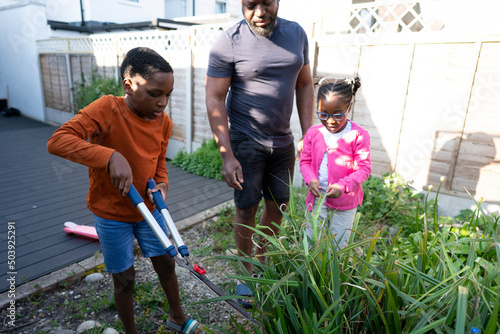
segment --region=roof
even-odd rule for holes
[[[48,20],[47,22],[52,30],[60,30],[73,31],[90,34],[94,33],[107,32],[118,30],[123,30],[127,31],[134,30],[146,30],[157,29],[174,30],[186,28],[193,25],[197,25],[198,23],[178,21],[159,18],[153,21],[148,21],[128,23],[118,23],[108,22],[92,21],[76,22],[67,22]]]

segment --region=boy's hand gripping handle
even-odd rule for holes
[[[157,208],[161,213],[167,225],[169,231],[172,236],[177,247],[178,252],[180,253],[183,258],[189,256],[189,252],[180,235],[170,215],[167,207],[160,192],[157,191],[152,193],[154,202]],[[147,186],[150,190],[154,188],[156,184],[152,178],[148,178]]]
[[[130,199],[135,207],[139,210],[146,221],[157,237],[160,242],[166,250],[169,256],[173,259],[177,254],[174,244],[173,246],[165,233],[158,224],[156,220],[147,207],[143,199],[136,189],[132,183],[128,194],[129,199]]]

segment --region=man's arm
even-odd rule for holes
[[[314,94],[313,81],[309,63],[308,65],[303,66],[298,76],[296,86],[296,101],[299,119],[300,121],[302,136],[297,146],[297,160],[300,160],[300,153],[302,150],[302,141],[308,129],[312,126],[313,122],[313,118],[314,98]]]
[[[231,77],[221,78],[206,76],[206,103],[208,116],[212,132],[217,143],[223,161],[222,172],[224,179],[229,186],[237,189],[242,190],[241,184],[243,180],[242,168],[232,152],[229,136],[227,111],[225,105],[225,100],[231,81]]]

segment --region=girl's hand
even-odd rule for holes
[[[132,171],[130,166],[126,158],[122,154],[117,151],[114,151],[109,160],[108,165],[108,169],[110,176],[112,184],[117,187],[120,192],[123,196],[127,195],[129,190],[132,183]]]
[[[161,194],[164,201],[166,202],[168,187],[167,183],[161,182],[157,184],[156,184],[154,188],[153,189],[149,189],[148,187],[147,194],[149,199],[151,203],[155,204],[154,201],[153,196],[152,194],[157,191],[160,191],[160,195]]]
[[[301,153],[303,149],[303,138],[301,138],[298,142],[297,146],[296,161],[300,161],[301,159]]]
[[[322,187],[321,186],[318,179],[314,179],[310,181],[309,185],[309,189],[311,192],[313,196],[318,197],[320,196]]]
[[[336,184],[329,184],[326,191],[326,197],[329,198],[337,198],[341,196],[342,195],[342,191],[340,187]]]

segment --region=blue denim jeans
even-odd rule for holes
[[[109,219],[104,219],[94,214],[96,232],[97,232],[100,242],[105,264],[105,270],[110,273],[120,273],[130,268],[134,264],[133,243],[134,236],[136,238],[140,247],[144,257],[153,257],[166,254],[166,251],[150,227],[145,220],[133,223],[116,221]],[[157,209],[152,213],[159,225],[168,237],[166,225],[162,216]]]

